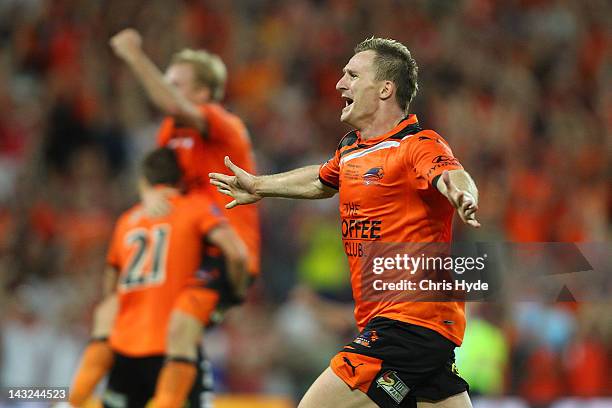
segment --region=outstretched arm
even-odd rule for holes
[[[209,173],[211,184],[215,185],[220,192],[235,199],[225,207],[232,208],[238,205],[253,203],[264,197],[271,197],[316,199],[333,197],[337,191],[322,184],[319,179],[319,165],[307,166],[284,173],[262,176],[255,176],[234,165],[227,156],[224,163],[234,174],[233,176],[217,173]]]
[[[444,171],[440,177],[438,177],[436,184],[437,189],[446,197],[456,210],[463,222],[478,229],[481,225],[477,220],[475,215],[478,210],[478,191],[474,182],[468,173],[463,170],[452,170],[450,171]]]
[[[163,74],[144,52],[142,48],[142,38],[136,30],[128,28],[121,31],[113,36],[110,40],[110,45],[117,56],[125,61],[145,89],[150,99],[163,113],[173,116],[187,125],[195,127],[201,132],[206,131],[206,121],[202,114],[195,105],[183,96],[169,83],[165,80]]]

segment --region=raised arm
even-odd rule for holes
[[[127,64],[144,88],[151,101],[164,113],[178,119],[183,123],[195,127],[203,133],[206,129],[206,121],[202,114],[193,103],[186,98],[171,84],[166,81],[162,73],[144,52],[142,48],[142,38],[136,30],[127,28],[121,31],[110,39],[110,44],[115,54]]]
[[[473,180],[468,173],[464,170],[457,169],[457,170],[444,171],[440,177],[438,177],[435,184],[440,193],[444,195],[455,208],[461,219],[465,223],[478,229],[481,225],[477,220],[475,216],[478,209],[478,190]]]
[[[328,198],[334,196],[337,191],[321,183],[319,179],[319,165],[307,166],[284,173],[262,176],[255,176],[234,165],[227,156],[224,163],[234,174],[233,176],[217,173],[210,173],[210,182],[217,187],[218,191],[235,199],[225,207],[232,208],[238,205],[254,203],[264,197],[272,197],[314,199]]]

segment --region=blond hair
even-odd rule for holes
[[[227,70],[225,65],[218,55],[202,50],[184,49],[172,55],[171,64],[186,63],[190,64],[194,67],[195,77],[198,84],[209,87],[211,92],[211,99],[214,101],[219,101],[223,99],[227,77]]]

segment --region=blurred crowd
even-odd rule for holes
[[[480,189],[480,231],[455,228],[456,240],[531,242],[610,242],[612,234],[612,115],[611,4],[605,0],[469,0],[361,1],[357,0],[163,1],[4,0],[0,2],[0,337],[0,385],[68,385],[78,354],[86,341],[92,306],[99,296],[107,242],[116,216],[137,200],[134,178],[136,163],[154,144],[159,118],[130,72],[112,55],[107,39],[129,25],[143,33],[145,50],[163,69],[172,53],[184,47],[205,48],[219,54],[228,65],[229,81],[225,105],[245,121],[251,133],[260,173],[278,172],[328,159],[347,128],[338,121],[342,103],[334,87],[356,43],[371,35],[395,38],[408,46],[420,67],[420,91],[412,107],[424,128],[433,128],[445,137]],[[298,397],[338,348],[354,336],[347,267],[340,241],[336,201],[304,202],[269,200],[262,204],[263,276],[245,306],[230,313],[225,324],[207,334],[206,347],[215,364],[219,390],[232,392],[279,393]],[[538,406],[565,395],[612,395],[609,372],[612,337],[608,303],[546,303],[470,304],[466,341],[458,356],[459,369],[479,395],[520,395]]]

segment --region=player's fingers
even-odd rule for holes
[[[480,228],[481,226],[481,224],[475,219],[470,219],[465,223],[475,228]]]
[[[475,203],[468,198],[467,200],[464,195],[461,204],[461,210],[465,212],[466,212],[471,209],[473,209],[473,204]]]
[[[224,207],[227,209],[231,209],[238,205],[238,204],[237,200],[233,200],[233,201],[229,203]]]
[[[223,182],[212,179],[211,178],[210,183],[213,185],[217,187],[224,188],[229,188],[229,187],[228,183]]]
[[[466,210],[466,214],[470,215],[475,214],[478,210],[478,206],[474,204],[473,204],[469,206],[468,206]]]
[[[153,208],[151,211],[151,215],[154,217],[162,217],[168,214],[169,210],[163,207],[156,207],[158,208]]]
[[[444,182],[448,192],[451,193],[455,191],[456,189],[450,178],[450,174],[446,169],[442,174],[442,178]]]
[[[456,191],[451,192],[451,197],[453,197],[454,204],[455,206],[458,210],[462,210],[463,208],[463,204],[465,200],[464,192],[456,190]]]
[[[467,224],[476,228],[480,227],[480,223],[478,222],[476,218],[475,211],[464,211],[466,212],[462,212],[462,220]]]
[[[229,156],[225,156],[224,161],[225,165],[233,172],[236,174],[237,169],[239,169],[239,167],[234,164],[230,159]]]
[[[223,188],[217,188],[217,190],[221,193],[229,196],[233,198],[234,196],[230,190]]]
[[[458,209],[457,212],[462,222],[466,223],[467,221],[467,217],[465,213],[465,212],[460,209]]]
[[[160,200],[162,201],[157,202],[154,208],[156,212],[158,217],[165,216],[170,212],[171,208],[169,203],[165,200]]]
[[[234,176],[227,175],[219,173],[209,173],[209,177],[212,183],[212,180],[216,180],[229,184],[231,183],[234,177]]]
[[[227,167],[237,176],[247,175],[248,173],[244,170],[238,166],[233,163],[230,159],[229,156],[225,156],[224,162]]]

